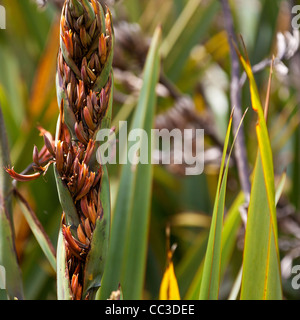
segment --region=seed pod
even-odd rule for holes
[[[68,83],[67,88],[67,96],[70,104],[72,105],[73,101],[73,92],[72,83],[70,83],[72,82]]]
[[[63,76],[63,69],[64,67],[63,56],[60,48],[58,56],[58,66],[61,76]]]
[[[73,17],[77,18],[82,15],[84,11],[83,10],[81,3],[77,0],[70,0],[69,9],[70,7],[70,12],[72,13]]]
[[[77,30],[81,28],[84,24],[84,16],[82,15],[77,19],[76,23],[77,21],[77,27],[78,25]]]
[[[89,239],[90,237],[91,239],[92,233],[92,232],[89,220],[90,219],[86,218],[85,223],[85,231]]]
[[[79,80],[79,84],[77,86],[77,98],[78,96],[77,105],[77,109],[79,109],[80,108],[82,104],[84,99],[85,99],[84,84],[82,80]]]
[[[69,6],[66,6],[66,10],[65,14],[66,24],[68,25],[69,29],[72,29],[73,28],[73,24],[72,19],[69,8]]]
[[[103,65],[106,59],[106,54],[107,50],[106,45],[106,41],[103,33],[102,33],[99,39],[99,46],[98,48],[101,65],[102,63]]]
[[[86,218],[89,218],[88,203],[87,196],[86,196],[82,198],[80,202],[81,208],[82,213],[83,213]]]
[[[87,164],[88,164],[94,152],[95,146],[95,142],[93,140],[89,140],[89,142],[86,149],[85,156],[83,160],[84,163]]]
[[[89,177],[86,177],[84,185],[78,194],[75,199],[75,203],[77,201],[87,194],[90,190],[93,184],[95,176],[95,173],[93,172],[91,172]]]
[[[72,153],[70,152],[68,152],[66,162],[65,174],[68,175],[70,172],[72,166],[73,156],[72,158]]]
[[[71,289],[74,294],[76,294],[78,287],[78,274],[73,274],[71,282]]]
[[[49,153],[55,157],[55,153],[53,149],[52,143],[51,142],[47,136],[48,135],[44,134],[44,139],[45,145],[49,152]]]
[[[86,238],[81,226],[81,225],[80,223],[77,229],[77,234],[79,241],[80,241],[85,244],[86,244]]]
[[[77,121],[75,124],[75,132],[77,137],[80,142],[86,145],[88,143],[88,139],[86,133],[84,131],[83,126],[81,121],[78,125]]]
[[[91,201],[90,204],[88,206],[89,218],[92,224],[95,226],[97,216],[97,212],[96,212],[94,204]]]
[[[82,295],[82,287],[79,283],[78,286],[75,297],[75,300],[80,300]]]
[[[74,255],[80,259],[81,259],[80,254],[82,250],[81,249],[76,242],[72,235],[70,230],[70,226],[66,227],[64,224],[62,230],[64,236],[65,242],[66,240],[66,245],[67,245],[70,251],[74,253]]]
[[[33,162],[38,166],[40,166],[39,158],[39,154],[38,149],[35,145],[33,151]]]
[[[103,172],[102,171],[101,167],[100,167],[97,172],[94,182],[93,186],[96,187],[98,184],[101,178]]]
[[[106,32],[108,34],[112,34],[112,29],[111,14],[109,10],[108,11],[106,14],[105,20]]]
[[[89,35],[92,39],[94,37],[97,24],[97,22],[95,19],[91,25],[90,29],[89,30]]]
[[[85,122],[90,129],[93,130],[96,128],[96,124],[93,122],[92,117],[87,107],[86,106],[83,110],[83,115]]]
[[[86,48],[90,45],[91,41],[91,38],[84,27],[81,27],[80,30],[80,39],[82,44],[84,48]]]
[[[62,173],[64,164],[63,146],[63,142],[59,141],[57,142],[56,155],[56,166],[59,173]]]
[[[83,82],[85,85],[89,85],[89,80],[87,72],[87,67],[83,65],[81,69],[81,77],[83,81]]]
[[[73,46],[72,35],[72,31],[65,31],[64,33],[63,40],[67,50],[70,58],[73,58],[73,52],[74,54],[73,48],[74,50]]]
[[[92,82],[95,82],[96,81],[96,77],[92,70],[91,70],[88,66],[86,70],[88,75]]]
[[[90,95],[88,95],[86,99],[87,101],[87,107],[89,112],[92,118],[93,112],[93,106]]]
[[[85,182],[88,171],[86,166],[85,164],[81,165],[80,163],[79,167],[79,171],[77,179],[77,192],[79,192],[82,188]]]

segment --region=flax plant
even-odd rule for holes
[[[3,6],[7,8],[7,30],[0,32],[0,163],[8,173],[0,170],[0,299],[15,299],[108,300],[174,299],[195,300],[235,299],[244,300],[299,299],[299,291],[294,288],[298,276],[292,272],[299,261],[299,158],[299,82],[299,31],[277,33],[292,16],[278,5],[269,10],[272,0],[265,0],[258,11],[253,1],[235,2],[209,0],[163,1],[158,12],[156,0],[141,1],[63,0],[44,0],[45,8],[40,11],[32,0],[3,0]],[[182,140],[181,149],[173,138],[174,129],[185,136],[185,130],[204,129],[204,170],[201,176],[185,176],[185,169],[192,165],[186,147],[192,145],[198,159],[198,143],[194,131],[190,141]],[[108,146],[120,146],[105,158],[118,154],[120,162],[109,166],[111,190],[106,166],[98,162],[101,152]],[[36,122],[47,126],[47,130],[38,126],[44,144],[41,148],[33,147],[33,163],[27,167],[26,147],[34,145]],[[40,181],[23,189],[9,178],[25,182],[43,177],[49,171],[47,185]],[[105,145],[100,145],[100,130],[113,127]],[[152,128],[159,129],[159,145],[153,144]],[[113,7],[115,38],[110,10],[102,4],[106,2]],[[17,173],[10,165],[11,158],[16,168],[25,167],[23,173]],[[137,129],[147,134],[134,139],[132,133]],[[115,82],[113,123],[111,125],[114,78]],[[127,122],[131,131],[122,130],[121,120]],[[169,149],[164,136],[170,132]],[[134,154],[134,163],[125,155]],[[265,25],[270,32],[264,33]],[[236,35],[242,33],[241,41]]]
[[[97,142],[96,135],[100,128],[108,127],[110,123],[112,100],[112,62],[114,37],[111,16],[108,7],[105,11],[97,0],[66,0],[63,7],[60,24],[60,45],[57,63],[57,97],[60,110],[55,139],[49,133],[40,127],[40,131],[44,138],[45,145],[41,151],[34,147],[33,153],[34,173],[30,175],[17,174],[13,169],[6,169],[14,179],[22,181],[33,180],[46,173],[49,167],[53,162],[59,197],[63,211],[57,251],[57,293],[59,299],[92,299],[101,283],[108,244],[110,223],[110,211],[108,179],[106,168],[96,161]]]

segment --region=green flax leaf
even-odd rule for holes
[[[260,153],[258,153],[253,179],[249,206],[245,240],[241,294],[241,299],[245,300],[278,299],[282,299],[281,287],[280,266],[278,262],[278,258],[276,246],[275,234],[271,222],[263,171]]]
[[[225,139],[222,158],[216,195],[210,231],[204,265],[199,297],[201,300],[206,299],[214,300],[218,299],[218,296],[220,284],[220,279],[222,256],[222,244],[221,242],[222,238],[223,220],[224,214],[227,179],[229,167],[229,162],[233,147],[241,125],[247,110],[242,118],[234,138],[234,140],[225,166],[225,162],[232,122],[232,118],[233,112],[232,112],[229,123]]]
[[[164,40],[161,47],[162,55],[164,58],[164,70],[170,79],[174,80],[178,80],[181,72],[180,72],[187,60],[192,49],[206,34],[207,30],[219,7],[218,1],[209,1],[208,3],[201,0],[189,0],[181,14]]]
[[[120,282],[124,295],[124,299],[141,299],[143,285],[146,261],[148,228],[149,224],[152,173],[151,158],[151,145],[148,145],[148,164],[137,164],[134,169],[131,163],[128,163],[123,166],[117,200],[113,216],[110,245],[108,257],[99,298],[106,299],[110,296],[111,292],[117,290]],[[156,102],[156,94],[155,90],[158,79],[160,59],[159,58],[159,48],[161,31],[159,27],[155,32],[148,55],[144,71],[143,84],[138,103],[134,116],[132,129],[137,128],[144,129],[150,138],[150,131],[152,127]],[[128,146],[130,148],[133,143],[132,141]]]
[[[12,204],[11,200],[12,190],[11,180],[9,176],[5,171],[4,167],[10,166],[9,151],[6,133],[1,108],[0,109],[0,266],[5,268],[5,282],[6,292],[9,299],[23,299],[23,287],[21,273],[17,259],[14,240],[14,232],[12,218]]]
[[[229,142],[232,121],[232,117],[231,115],[225,139],[222,160],[219,175],[218,183],[213,212],[207,248],[204,265],[199,297],[201,300],[206,299],[218,299],[220,269],[221,251],[221,238],[222,232],[225,201],[226,188],[229,160],[225,166],[226,155]]]
[[[66,264],[66,249],[62,232],[62,230],[60,227],[57,246],[57,299],[60,300],[70,300],[72,299],[72,295],[70,287],[70,282],[67,265]]]
[[[49,238],[40,222],[36,216],[32,209],[27,202],[22,196],[21,194],[16,191],[16,195],[21,209],[26,220],[29,226],[40,246],[48,260],[54,271],[56,270],[56,261],[55,252],[52,244]]]
[[[227,213],[222,231],[222,238],[221,243],[222,247],[221,251],[222,253],[221,257],[220,278],[221,279],[229,262],[231,256],[235,246],[236,242],[237,233],[240,227],[241,223],[241,219],[240,215],[239,208],[244,202],[244,196],[242,191],[236,198]],[[190,299],[194,300],[199,298],[199,291],[201,283],[203,268],[203,261],[201,258],[201,262],[190,286],[185,297],[185,299],[191,300]]]
[[[253,178],[251,191],[247,225],[246,229],[244,253],[242,282],[241,293],[241,299],[282,299],[281,278],[278,244],[277,225],[275,198],[275,192],[274,173],[272,153],[267,127],[256,83],[254,78],[249,60],[245,60],[238,51],[240,59],[249,79],[252,107],[258,116],[258,122],[256,125],[256,131],[258,143],[258,150]]]
[[[78,214],[71,195],[69,190],[64,181],[63,182],[61,178],[59,175],[55,165],[54,166],[54,170],[57,187],[59,199],[60,202],[63,210],[65,214],[69,225],[79,226],[79,221]]]

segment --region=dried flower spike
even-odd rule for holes
[[[112,65],[113,43],[114,37],[109,9],[105,14],[99,2],[95,0],[66,0],[63,7],[60,26],[61,40],[57,63],[57,98],[60,106],[62,122],[57,137],[55,154],[56,166],[55,170],[60,200],[67,198],[71,206],[67,206],[62,202],[65,217],[62,230],[66,251],[66,265],[72,299],[91,299],[95,293],[100,283],[95,283],[95,279],[101,279],[102,275],[99,265],[93,265],[94,256],[101,256],[101,261],[106,260],[102,252],[98,252],[100,245],[92,246],[93,242],[106,241],[109,237],[97,231],[102,223],[108,226],[107,232],[109,232],[110,212],[103,212],[103,206],[101,198],[101,189],[108,186],[103,186],[103,170],[96,161],[95,137],[103,123],[107,125],[111,110],[112,82]],[[69,134],[71,139],[64,139]],[[48,145],[50,154],[52,149]]]

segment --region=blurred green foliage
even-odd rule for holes
[[[207,120],[223,144],[230,113],[229,89],[230,83],[230,64],[228,47],[221,8],[218,1],[178,0],[122,0],[111,6],[115,25],[122,29],[121,21],[137,24],[140,29],[139,36],[146,41],[159,23],[162,27],[162,68],[165,76],[183,94],[188,94],[193,99],[199,116]],[[50,1],[46,7],[41,9],[32,0],[1,0],[0,4],[7,9],[7,30],[0,30],[0,102],[3,112],[9,140],[11,160],[17,172],[24,170],[32,160],[33,145],[42,146],[43,142],[38,133],[37,124],[54,133],[58,114],[55,93],[55,62],[59,39],[57,30],[59,14],[58,8]],[[218,158],[212,163],[206,164],[204,174],[197,176],[183,176],[164,166],[155,166],[154,171],[146,277],[144,298],[157,299],[166,260],[166,243],[165,230],[167,223],[171,223],[171,242],[178,245],[174,255],[174,263],[182,298],[185,296],[204,257],[208,233],[208,224],[196,223],[197,219],[190,221],[186,219],[178,225],[175,218],[181,213],[195,213],[199,216],[211,217],[220,163]],[[270,101],[268,125],[272,144],[276,180],[280,177],[283,171],[287,170],[287,183],[278,206],[279,218],[279,234],[286,241],[293,241],[296,237],[280,227],[289,208],[295,222],[299,223],[300,197],[300,146],[299,112],[300,94],[299,77],[300,61],[298,52],[295,57],[285,63],[292,68],[286,77],[274,72]],[[289,2],[282,0],[240,1],[230,1],[235,23],[236,34],[241,33],[246,44],[252,65],[276,53],[276,32],[289,30]],[[17,205],[14,205],[14,215],[16,234],[16,244],[22,271],[26,299],[56,299],[55,275],[38,244],[29,229]],[[56,245],[61,213],[53,173],[50,169],[45,177],[30,183],[19,183],[18,188],[32,206],[54,245]],[[244,230],[242,226],[237,234],[221,283],[220,298],[226,299],[241,267]],[[257,146],[255,135],[255,114],[250,110],[245,119],[245,135],[250,169],[254,165]],[[229,209],[240,190],[236,166],[232,164],[229,172],[225,207]],[[119,96],[133,99],[133,109],[136,105],[136,92],[116,77],[115,87]],[[109,165],[113,207],[120,178],[120,165]],[[264,68],[256,77],[263,103],[266,95],[269,68]],[[157,112],[161,113],[173,107],[175,102],[170,94],[158,98]],[[126,61],[128,71],[139,77],[142,69],[137,67],[140,63],[132,51]],[[292,289],[290,279],[283,282],[284,296],[290,299],[300,298],[300,293]],[[120,111],[125,112],[129,106],[117,97],[113,106],[113,120]],[[248,85],[242,89],[243,109],[250,105],[250,99]],[[206,149],[217,148],[211,138],[206,136]],[[283,258],[290,248],[287,244],[281,252]],[[130,110],[126,116],[130,122],[131,116]],[[122,46],[116,41],[116,50]]]

